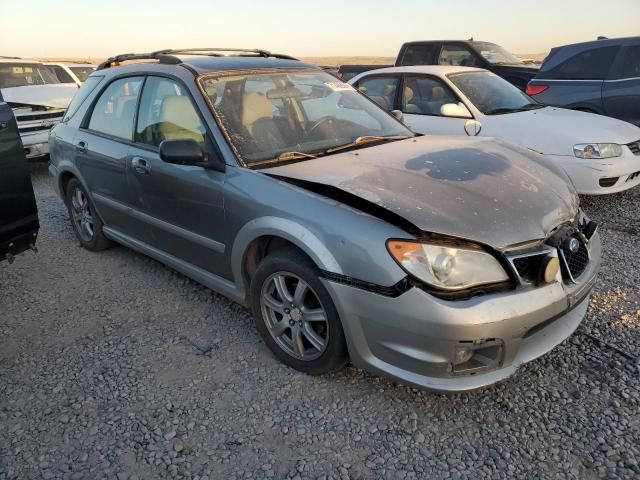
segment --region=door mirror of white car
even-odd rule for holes
[[[441,106],[440,113],[442,116],[447,117],[468,118],[472,118],[471,114],[465,105],[461,103],[453,104],[455,103],[448,103]]]
[[[403,113],[399,110],[392,110],[390,113],[399,121],[403,123],[404,123],[404,118]]]
[[[465,123],[464,127],[465,133],[469,136],[478,136],[480,133],[482,129],[482,123],[476,120],[467,120]]]

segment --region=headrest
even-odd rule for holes
[[[243,125],[247,126],[251,125],[261,118],[272,118],[273,116],[272,104],[266,97],[255,92],[252,92],[244,95],[243,102],[242,121]]]
[[[196,130],[201,127],[201,122],[195,110],[188,97],[184,96],[170,96],[164,98],[161,105],[160,117],[164,121],[169,121],[184,128]]]
[[[432,96],[431,101],[440,101],[443,99],[444,95],[444,90],[441,86],[436,86],[432,88]]]
[[[414,93],[412,89],[410,87],[406,86],[405,85],[404,93],[405,103],[409,103],[412,99],[414,97]]]

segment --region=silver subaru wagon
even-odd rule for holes
[[[50,136],[51,170],[80,244],[91,251],[101,250],[116,242],[145,254],[252,309],[257,329],[276,356],[287,365],[309,374],[323,374],[343,367],[347,362],[411,385],[439,391],[463,391],[488,385],[511,376],[520,365],[545,353],[571,335],[583,319],[602,253],[597,226],[580,211],[577,196],[563,172],[528,151],[490,139],[418,136],[350,86],[310,64],[260,50],[191,49],[112,57],[89,77]]]

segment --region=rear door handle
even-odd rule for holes
[[[136,173],[146,175],[150,173],[151,169],[148,161],[139,157],[135,157],[131,160],[131,164]]]
[[[88,147],[87,142],[83,141],[79,141],[76,145],[76,148],[77,152],[82,153],[87,153],[88,149]]]

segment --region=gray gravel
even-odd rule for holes
[[[637,357],[640,350],[640,189],[612,197],[584,199],[586,211],[601,223],[606,258],[586,320],[575,335],[552,353],[523,367],[513,379],[484,390],[456,396],[438,395],[405,387],[352,368],[331,376],[311,377],[295,372],[276,361],[258,337],[248,311],[154,261],[120,246],[95,255],[78,247],[62,204],[55,196],[44,168],[34,175],[42,225],[38,254],[24,254],[12,265],[0,264],[0,480],[19,478],[112,479],[188,478],[192,479],[319,478],[327,479],[368,478],[639,478],[640,472],[640,378]]]

